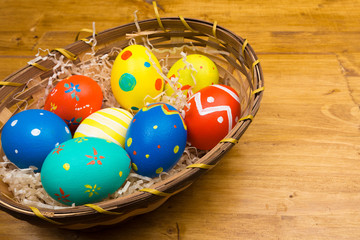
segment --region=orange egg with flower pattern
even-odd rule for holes
[[[74,133],[76,129],[82,121],[91,114],[101,109],[103,97],[101,88],[94,80],[89,77],[78,75],[73,75],[57,83],[57,84],[51,91],[47,97],[43,108],[54,113],[63,119],[68,126],[72,133]]]

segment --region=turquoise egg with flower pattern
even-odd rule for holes
[[[50,152],[43,164],[41,172],[41,179],[43,187],[48,194],[58,202],[68,205],[81,205],[100,201],[112,194],[122,186],[131,171],[130,158],[124,149],[118,145],[110,141],[103,139],[91,137],[79,137],[81,138],[72,139],[62,143]]]

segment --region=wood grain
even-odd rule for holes
[[[175,1],[159,0],[158,2],[161,17],[181,16],[213,21],[247,39],[258,55],[264,72],[266,89],[259,113],[240,141],[213,170],[206,174],[185,191],[173,197],[157,210],[130,220],[125,223],[95,232],[77,232],[58,229],[43,229],[18,220],[4,213],[0,212],[0,239],[202,239],[360,239],[360,233],[360,58],[360,1],[313,0],[291,1],[287,0],[273,1]],[[48,49],[65,46],[74,41],[77,32],[83,28],[91,28],[94,21],[98,31],[134,21],[133,13],[136,9],[139,19],[155,18],[151,1],[66,1],[27,0],[11,1],[0,0],[0,75],[1,79],[22,67],[36,54],[39,48]]]

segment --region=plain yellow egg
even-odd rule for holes
[[[142,45],[130,45],[121,51],[115,60],[112,68],[111,77],[111,85],[112,91],[116,99],[123,109],[137,111],[143,107],[147,101],[149,103],[158,101],[159,94],[163,91],[164,84],[163,83],[163,79],[159,73],[159,70],[161,73],[161,67],[157,59],[151,51]]]
[[[206,56],[198,54],[192,54],[187,56],[186,57],[186,61],[179,59],[170,69],[167,75],[169,79],[174,77],[179,78],[177,88],[180,88],[185,95],[190,88],[193,94],[194,93],[207,86],[214,84],[218,84],[219,80],[219,73],[217,68],[214,62]],[[169,95],[173,94],[173,90],[169,84],[165,84],[165,90],[168,96]]]

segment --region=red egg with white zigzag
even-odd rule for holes
[[[185,121],[188,128],[188,140],[192,146],[202,150],[210,150],[226,136],[236,124],[239,118],[241,110],[239,95],[234,89],[228,86],[216,84],[203,88],[195,94],[188,100],[189,108],[185,108]]]

